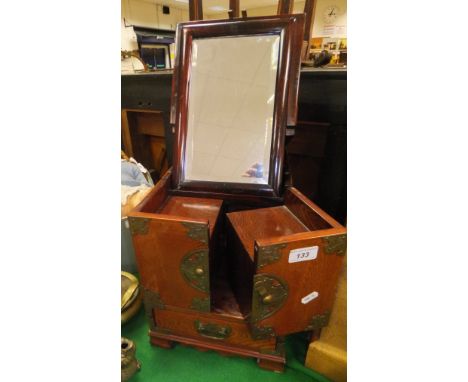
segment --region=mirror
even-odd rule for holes
[[[187,135],[185,149],[185,181],[201,181],[241,183],[268,184],[270,169],[273,117],[275,101],[275,91],[278,67],[280,43],[280,35],[265,35],[204,38],[196,38],[192,39],[191,60],[189,71],[189,87],[187,125]]]

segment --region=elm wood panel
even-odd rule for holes
[[[164,304],[176,306],[189,309],[194,298],[208,298],[209,294],[194,288],[185,279],[180,270],[180,265],[183,258],[189,252],[200,249],[208,249],[208,244],[198,240],[193,239],[188,236],[188,229],[181,223],[188,222],[199,225],[201,230],[206,230],[206,237],[208,237],[208,221],[202,222],[187,219],[181,220],[176,217],[165,215],[141,213],[131,213],[132,217],[148,218],[148,232],[144,234],[136,234],[132,236],[138,268],[141,279],[141,283],[143,287],[159,294],[161,299]]]
[[[271,369],[270,370],[282,371],[286,362],[285,357],[280,355],[274,355],[262,353],[258,351],[237,347],[222,343],[206,342],[208,341],[188,337],[170,334],[166,334],[152,331],[150,329],[149,333],[151,345],[160,346],[160,340],[165,340],[161,347],[170,348],[172,342],[176,342],[187,345],[192,346],[201,351],[208,350],[213,350],[222,353],[229,353],[235,355],[257,358],[257,360],[265,360],[277,363],[277,368]],[[260,367],[264,367],[263,364],[258,363]]]
[[[261,269],[257,269],[257,274],[269,274],[279,277],[288,284],[288,295],[282,307],[271,316],[256,323],[259,327],[272,326],[277,336],[285,335],[306,330],[311,321],[313,316],[330,312],[333,304],[336,288],[344,256],[325,253],[324,248],[326,244],[324,237],[334,235],[347,233],[345,228],[334,228],[306,233],[301,233],[280,238],[273,238],[256,242],[257,248],[255,256],[257,264],[258,251],[263,247],[275,244],[286,244],[285,248],[280,249],[281,255],[278,261],[270,264],[264,265]],[[290,251],[301,248],[319,246],[316,260],[289,263],[289,255]],[[319,293],[318,297],[305,304],[300,301],[314,291]]]
[[[343,228],[343,226],[294,187],[289,187],[285,189],[284,198],[284,202],[286,207],[304,224],[312,231],[320,229],[337,228]]]
[[[267,349],[274,350],[276,347],[276,337],[270,337],[266,339],[256,340],[252,338],[246,321],[242,318],[236,318],[214,313],[205,313],[167,309],[154,309],[153,313],[156,325],[157,327],[170,330],[169,334],[193,338],[205,341],[209,343],[218,343],[227,344],[246,349],[254,350]],[[195,323],[196,320],[203,324],[214,324],[219,326],[231,328],[231,333],[226,339],[214,339],[202,335],[196,330]]]
[[[173,109],[172,118],[175,122],[175,142],[173,156],[174,169],[173,182],[173,189],[207,191],[236,194],[241,193],[274,197],[279,197],[282,180],[282,173],[284,157],[284,143],[285,129],[288,118],[288,102],[291,97],[291,79],[296,80],[299,75],[299,65],[302,40],[298,28],[303,34],[304,14],[292,15],[257,17],[245,19],[217,20],[183,23],[178,23],[177,38],[176,71],[173,80],[175,97],[171,100],[176,103]],[[273,33],[282,35],[282,44],[281,55],[278,65],[278,71],[274,112],[270,170],[268,185],[258,185],[238,183],[185,181],[185,149],[187,132],[188,98],[190,78],[190,61],[193,38],[202,38],[228,36],[238,36]]]
[[[253,210],[228,213],[227,216],[234,230],[237,234],[242,244],[253,261],[254,255],[254,241],[271,237],[286,236],[296,233],[307,232],[308,228],[292,213],[284,206],[273,207]]]
[[[133,211],[134,213],[142,212],[146,213],[155,212],[163,204],[167,197],[170,184],[171,174],[171,169],[169,169],[164,175],[156,184],[146,197],[137,205]]]
[[[159,208],[157,212],[162,214],[178,216],[191,219],[194,218],[201,218],[209,221],[210,236],[211,238],[220,213],[223,201],[218,199],[196,198],[191,197],[169,196],[161,207]]]

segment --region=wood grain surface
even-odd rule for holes
[[[253,350],[225,343],[213,342],[192,338],[192,337],[161,333],[153,331],[149,331],[150,341],[153,345],[166,348],[170,348],[173,342],[177,342],[183,344],[191,346],[201,351],[213,350],[222,355],[235,355],[256,358],[259,366],[266,369],[279,372],[283,372],[286,360],[284,355],[276,355],[264,353],[259,350]],[[161,345],[159,340],[165,340]],[[263,364],[263,360],[268,362],[264,363]]]
[[[210,236],[212,235],[218,218],[223,201],[218,199],[197,198],[174,196],[169,196],[157,212],[162,214],[192,219],[197,218],[207,219],[209,224],[210,232]]]
[[[276,335],[284,335],[305,330],[311,323],[312,318],[317,315],[322,315],[330,312],[334,301],[335,291],[342,264],[343,257],[333,253],[325,253],[326,244],[325,237],[346,233],[343,227],[297,234],[281,237],[257,240],[255,258],[257,264],[258,252],[263,247],[279,244],[287,245],[280,250],[281,255],[278,261],[264,266],[257,270],[257,274],[263,274],[272,275],[281,279],[288,285],[288,296],[282,307],[271,316],[259,322],[259,326],[273,326]],[[289,262],[290,251],[314,246],[318,247],[317,257],[312,260],[297,262]],[[305,304],[301,300],[313,292],[318,292],[318,297]]]
[[[156,326],[165,330],[169,330],[168,334],[188,337],[217,344],[228,344],[241,348],[259,351],[260,349],[269,350],[274,350],[276,346],[276,338],[272,337],[267,339],[257,340],[252,339],[249,329],[246,322],[243,318],[237,318],[216,313],[209,313],[209,314],[192,311],[186,311],[170,309],[154,309],[154,315]],[[214,324],[223,327],[231,327],[231,334],[225,339],[215,339],[204,336],[197,331],[195,323],[196,319],[203,324]]]
[[[307,232],[308,228],[285,206],[277,206],[279,207],[264,208],[246,211],[228,213],[227,217],[238,237],[252,259],[254,258],[254,244],[255,240],[264,239],[271,237],[286,236],[294,233]]]
[[[311,231],[331,228],[336,227],[341,227],[341,225],[312,202],[304,195],[294,187],[290,187],[285,190],[284,199],[285,206]]]
[[[208,244],[188,237],[187,228],[181,223],[186,222],[169,216],[139,213],[138,216],[149,218],[147,234],[133,234],[133,241],[141,283],[143,287],[159,294],[163,304],[178,306],[189,309],[194,298],[208,298],[209,294],[194,288],[184,278],[180,270],[180,265],[184,256],[191,251],[204,249],[208,250]],[[193,224],[199,225],[202,230],[206,230],[206,237],[208,237],[208,220],[203,223],[192,221]]]

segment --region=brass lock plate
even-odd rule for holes
[[[202,312],[210,312],[211,308],[211,306],[210,297],[201,298],[195,297],[194,297],[191,304],[190,308],[197,311]]]
[[[272,315],[282,307],[288,296],[288,287],[286,282],[277,276],[269,274],[258,274],[254,276],[253,296],[252,303],[252,322],[258,322]]]
[[[208,249],[198,249],[190,252],[183,257],[180,267],[180,271],[185,280],[194,288],[203,292],[209,292],[209,263],[208,259],[209,255]]]

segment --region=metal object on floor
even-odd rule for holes
[[[138,279],[132,274],[127,272],[121,271],[121,324],[124,324],[126,322],[138,312],[141,307],[142,303],[142,296],[140,291]]]
[[[127,338],[121,337],[121,381],[128,381],[136,372],[140,370],[141,366],[139,362],[135,357],[136,349],[134,342]]]

